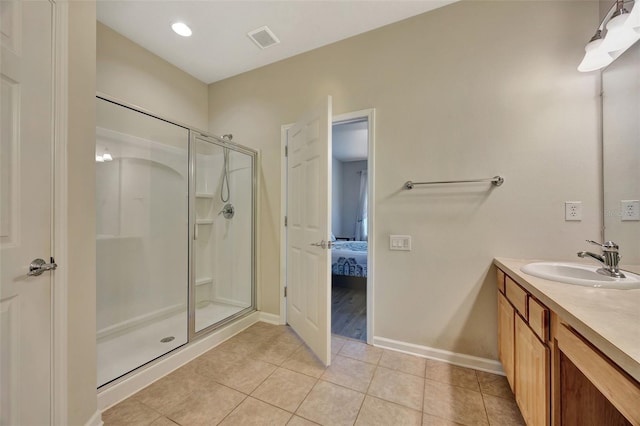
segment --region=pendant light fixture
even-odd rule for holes
[[[625,23],[625,27],[626,26],[634,31],[640,35],[640,1],[636,0],[636,1]]]
[[[602,48],[603,40],[601,34],[601,30],[597,30],[596,34],[592,38],[590,42],[585,47],[585,55],[578,67],[578,71],[583,72],[589,72],[597,70],[607,66],[608,65],[613,62],[613,58],[607,51]]]
[[[616,3],[616,10],[606,25],[607,32],[602,45],[603,49],[609,52],[616,52],[622,50],[626,50],[640,38],[640,33],[634,31],[631,27],[626,24],[630,15],[626,8],[624,6],[624,0],[618,0]]]
[[[582,61],[578,67],[578,71],[583,72],[588,72],[597,70],[605,67],[611,63],[619,56],[636,42],[640,39],[640,0],[636,0],[631,13],[625,8],[625,3],[630,3],[632,1],[616,0],[609,10],[599,26],[595,34],[585,48],[585,55]],[[606,31],[603,38],[603,31]]]

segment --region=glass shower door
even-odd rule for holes
[[[188,166],[189,130],[118,104],[97,98],[96,170],[97,332],[98,384],[99,387],[186,343],[188,336],[188,321],[187,308],[189,269],[189,240],[188,209],[189,173]]]
[[[193,168],[194,211],[192,300],[193,330],[197,333],[210,327],[224,323],[254,309],[254,211],[255,177],[254,170],[256,153],[227,142],[202,135],[194,135],[192,148],[195,155],[192,160]]]

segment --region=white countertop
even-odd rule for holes
[[[535,277],[519,271],[521,266],[539,260],[523,259],[495,258],[494,263],[515,281],[528,291],[558,315],[562,320],[573,328],[630,375],[640,382],[640,289],[628,290],[607,289],[586,287],[556,282]],[[637,271],[636,267],[620,268]]]

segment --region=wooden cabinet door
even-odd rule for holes
[[[507,378],[511,386],[512,390],[515,390],[514,363],[514,322],[515,312],[513,308],[502,293],[498,292],[498,353],[504,369]]]
[[[549,396],[550,392],[550,359],[549,348],[540,341],[520,316],[515,316],[515,374],[516,378],[515,389],[516,400],[519,406],[524,419],[528,426],[545,426],[550,424]]]

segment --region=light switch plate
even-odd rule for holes
[[[621,221],[640,221],[640,200],[621,200],[620,205],[621,217]]]
[[[390,250],[409,251],[411,250],[411,236],[407,235],[390,235]]]
[[[565,201],[565,221],[582,221],[582,201]]]

